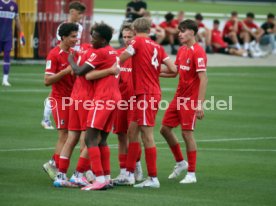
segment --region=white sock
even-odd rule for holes
[[[195,172],[187,172],[187,175],[195,177]]]
[[[44,109],[44,116],[43,117],[44,121],[50,121],[50,117],[52,110],[51,112],[51,107],[49,99],[47,97],[46,103]]]
[[[241,45],[238,43],[236,43],[235,46],[237,49],[241,49]]]
[[[139,161],[136,162],[136,167],[141,167],[141,162]]]
[[[183,161],[177,162],[177,165],[184,165],[185,164],[185,160],[181,160]]]
[[[127,174],[126,173],[126,168],[121,168],[120,170],[120,174],[123,175]]]
[[[244,43],[244,49],[247,50],[249,49],[249,43],[245,42],[247,43]]]
[[[8,74],[4,74],[3,77],[3,82],[8,82],[8,79],[9,75]]]
[[[102,174],[102,176],[96,176],[96,181],[101,183],[105,183],[105,178]]]
[[[111,180],[111,176],[109,175],[105,175],[104,177],[106,181],[107,181]]]

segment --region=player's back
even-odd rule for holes
[[[118,80],[118,75],[111,75],[95,80],[94,81],[94,99],[107,100],[113,100],[118,101],[121,97],[119,89]],[[99,70],[103,70],[112,67],[115,62],[116,62],[117,52],[115,49],[108,45],[102,48],[96,49],[94,51],[87,60],[86,63],[92,66],[94,69]]]
[[[134,47],[134,54],[132,58],[133,70],[133,81],[135,93],[136,95],[143,94],[161,94],[159,80],[159,76],[161,67],[161,63],[168,57],[164,50],[164,48],[149,38],[145,37],[136,36],[132,42],[130,46]]]

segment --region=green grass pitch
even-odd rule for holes
[[[84,192],[77,189],[55,189],[47,175],[42,170],[42,164],[50,158],[56,141],[57,131],[45,131],[40,126],[43,109],[43,102],[50,90],[43,85],[43,65],[13,65],[10,77],[11,88],[0,87],[0,205],[28,205],[43,206],[64,205],[68,206],[83,205],[117,205],[121,206],[138,205],[191,205],[195,206],[248,205],[275,205],[276,179],[276,127],[275,104],[276,72],[275,68],[263,67],[249,68],[245,67],[235,68],[208,68],[208,75],[209,81],[207,99],[214,95],[216,100],[223,99],[227,100],[229,95],[233,97],[233,111],[206,111],[205,120],[197,122],[195,136],[198,142],[198,160],[197,175],[198,183],[191,185],[181,185],[177,183],[184,177],[169,182],[167,178],[174,165],[174,161],[169,149],[159,134],[160,123],[164,112],[159,110],[155,132],[155,137],[158,148],[158,171],[161,189],[137,189],[129,187],[117,187],[112,190],[91,192]],[[162,79],[163,99],[170,100],[173,96],[178,79]],[[118,175],[117,150],[113,145],[111,152],[112,176]],[[69,177],[75,167],[79,152],[76,148],[70,167]],[[109,144],[116,145],[117,141],[115,135],[110,135]],[[145,160],[142,157],[144,174],[146,174]],[[180,132],[178,127],[176,132],[179,137]],[[184,147],[183,140],[180,144]]]

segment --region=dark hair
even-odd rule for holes
[[[247,18],[251,18],[254,19],[255,17],[254,13],[250,12],[249,11],[246,15]]]
[[[69,6],[69,10],[72,9],[74,9],[81,12],[82,13],[84,13],[86,9],[86,6],[83,4],[77,1],[74,1],[70,3]]]
[[[236,11],[232,11],[231,14],[231,16],[237,16],[238,14],[238,12]]]
[[[92,26],[91,31],[91,36],[93,32],[97,32],[101,38],[105,39],[107,42],[108,43],[109,43],[112,37],[113,33],[113,28],[106,24],[102,22],[100,23],[96,23]]]
[[[188,19],[183,21],[179,24],[178,28],[181,32],[182,31],[187,29],[192,30],[194,31],[194,35],[196,35],[198,31],[198,27],[196,22],[190,19]]]
[[[173,20],[174,16],[174,14],[170,12],[166,14],[165,17],[165,18],[167,22]]]
[[[68,37],[71,33],[72,32],[78,32],[78,25],[74,23],[65,23],[61,24],[60,28],[59,26],[58,34],[61,38],[61,40],[63,36]]]
[[[267,17],[268,19],[273,18],[274,20],[275,16],[273,13],[268,13]]]
[[[199,13],[198,12],[195,16],[195,19],[201,21],[203,20],[203,16]]]
[[[216,19],[212,22],[215,24],[220,24],[220,21],[217,19]]]

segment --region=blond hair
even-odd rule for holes
[[[149,19],[144,17],[140,17],[142,18],[137,18],[133,23],[133,27],[136,32],[139,33],[149,33],[151,27],[151,23]]]

